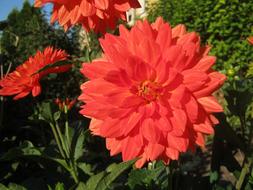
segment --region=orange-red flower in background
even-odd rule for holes
[[[216,112],[222,112],[223,109],[212,94],[216,90],[220,88],[227,77],[211,69],[217,58],[207,55],[211,47],[200,45],[200,37],[194,32],[187,33],[184,24],[172,28],[159,17],[154,24],[150,24],[146,21],[138,22],[129,32],[124,26],[120,25],[120,36],[106,34],[104,39],[99,39],[105,55],[101,59],[95,60],[90,64],[84,63],[81,72],[91,80],[81,85],[82,93],[79,99],[85,103],[80,113],[92,119],[90,129],[93,134],[106,138],[106,145],[112,155],[122,153],[123,161],[140,158],[136,163],[136,167],[142,167],[145,162],[161,159],[167,164],[171,160],[177,160],[180,153],[195,149],[196,145],[205,146],[204,135],[214,133],[213,125],[217,124],[218,120],[212,114]]]
[[[35,0],[35,7],[40,7],[48,3],[52,3],[54,7],[53,9],[53,13],[51,18],[51,22],[54,22],[58,20],[59,24],[65,28],[66,30],[73,25],[78,24],[76,23],[82,24],[84,28],[88,31],[93,30],[96,32],[105,32],[106,28],[114,29],[118,20],[121,19],[126,20],[126,12],[131,8],[135,8],[140,7],[138,0]]]
[[[251,36],[247,38],[248,42],[252,45],[253,45],[253,36]]]
[[[55,102],[58,106],[61,111],[66,111],[64,110],[66,105],[67,110],[69,110],[73,107],[76,102],[76,99],[71,100],[68,98],[64,99],[66,100],[62,100],[59,98],[58,97],[55,101]]]
[[[41,69],[48,65],[54,64],[56,62],[66,60],[68,56],[65,51],[61,50],[55,50],[51,47],[47,47],[44,52],[38,51],[35,56],[31,57],[25,62],[21,65],[16,68],[16,70],[10,73],[2,79],[0,81],[0,95],[4,96],[8,96],[15,95],[14,100],[22,98],[26,96],[31,92],[34,97],[39,95],[41,92],[41,87],[39,82],[41,78],[50,73],[58,73],[67,71],[72,65],[67,65],[52,67],[38,73],[37,72]]]

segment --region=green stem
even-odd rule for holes
[[[69,167],[69,171],[74,180],[77,185],[79,181],[77,172],[76,168],[76,164],[71,160],[70,159],[70,155],[68,147],[67,147],[60,129],[58,124],[57,121],[55,125],[54,126],[51,122],[50,125],[51,127],[56,141],[60,152],[62,156],[68,163]],[[68,128],[68,125],[67,126]]]
[[[70,165],[71,169],[70,171],[71,175],[73,178],[76,184],[80,183],[79,182],[78,176],[76,168],[76,164],[74,164],[74,163],[70,161]]]
[[[55,139],[59,150],[61,155],[62,155],[63,158],[67,158],[66,157],[63,150],[58,136],[54,125],[51,123],[50,122],[50,126],[51,128]]]
[[[237,181],[236,186],[236,190],[241,190],[242,186],[246,176],[250,171],[251,163],[252,165],[252,160],[251,160],[247,163],[245,163],[243,168],[240,174],[239,180]]]
[[[173,190],[173,179],[172,181],[173,177],[173,173],[172,166],[170,163],[166,168],[166,170],[168,177],[168,190]]]
[[[69,151],[69,149],[66,144],[66,143],[63,138],[63,136],[57,121],[56,122],[55,126],[58,134],[59,135],[62,146],[65,151],[67,157],[68,159],[70,155]]]
[[[64,106],[65,118],[66,116],[65,121],[65,134],[67,142],[66,143],[69,148],[70,148],[71,143],[69,134],[69,130],[68,115],[68,110],[66,105]]]

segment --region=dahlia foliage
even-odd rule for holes
[[[116,26],[116,24],[119,19],[126,20],[126,12],[131,8],[136,8],[141,7],[137,0],[70,0],[35,0],[35,7],[41,7],[47,3],[51,3],[54,5],[53,12],[51,19],[51,22],[54,22],[58,20],[59,24],[65,28],[66,30],[73,25],[77,24],[82,24],[84,28],[88,31],[93,30],[96,32],[100,32],[104,33],[107,28],[114,29]]]
[[[41,78],[48,74],[53,73],[58,73],[67,71],[71,66],[71,65],[56,66],[37,73],[47,65],[52,65],[56,62],[66,60],[68,56],[65,51],[61,50],[55,50],[51,47],[47,47],[43,52],[38,51],[35,56],[31,57],[25,62],[21,65],[16,68],[16,70],[10,73],[0,80],[0,96],[10,96],[15,95],[14,100],[16,100],[24,97],[31,93],[34,97],[39,95],[41,92],[41,87],[39,82]]]
[[[199,36],[194,32],[187,32],[184,25],[179,25],[173,28],[161,18],[158,18],[155,23],[151,24],[146,21],[137,23],[130,31],[121,25],[119,37],[107,33],[100,41],[104,54],[101,59],[94,60],[91,64],[84,62],[81,72],[91,80],[81,85],[82,93],[78,100],[85,102],[80,113],[85,116],[91,118],[90,130],[93,134],[106,138],[106,145],[112,156],[122,152],[123,161],[140,158],[136,163],[136,167],[142,167],[146,162],[160,159],[167,163],[171,160],[177,160],[180,153],[195,149],[196,145],[205,146],[205,136],[214,132],[213,126],[219,122],[212,113],[223,112],[222,108],[212,94],[221,87],[226,78],[223,74],[218,73],[211,68],[215,64],[216,58],[208,55],[210,47],[201,45]]]

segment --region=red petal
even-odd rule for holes
[[[66,9],[64,5],[62,6],[61,7],[58,12],[58,19],[61,26],[62,24],[62,26],[66,24],[70,19],[69,15],[70,17],[70,15],[69,11]]]
[[[161,134],[161,133],[154,122],[153,119],[147,118],[149,119],[146,119],[142,122],[141,127],[141,131],[143,136],[149,141],[153,143],[155,143],[159,142]]]
[[[165,148],[163,145],[159,144],[157,144],[149,143],[145,152],[146,152],[147,158],[151,160],[151,161],[155,160],[161,155]]]
[[[126,136],[131,132],[140,120],[142,116],[140,113],[134,112],[135,113],[131,113],[126,117],[128,118],[122,119],[123,126],[122,126],[123,128],[121,129]]]
[[[159,121],[158,119],[157,127],[161,130],[167,132],[171,131],[173,128],[171,123],[168,119],[167,117],[160,117]]]
[[[100,128],[100,132],[101,136],[112,138],[119,137],[123,134],[122,133],[121,126],[122,128],[120,121],[117,119],[111,120],[113,119],[108,119],[106,120],[105,120],[103,124],[101,124]]]
[[[93,118],[93,120],[92,118],[89,126],[89,130],[90,129],[93,135],[100,135],[100,127],[104,122],[101,120],[100,120]]]
[[[216,61],[216,57],[212,56],[206,56],[200,60],[193,68],[196,69],[206,72],[207,71],[213,66]]]
[[[214,91],[221,87],[226,79],[226,76],[220,73],[216,72],[213,72],[209,74],[209,77],[210,81],[204,85],[205,86],[198,91],[194,92],[195,97],[200,97],[207,96],[211,95]]]
[[[135,143],[136,142],[132,139],[135,137],[126,137],[122,142],[122,157],[123,161],[127,161],[135,158],[138,157],[138,156],[140,152],[142,147]]]
[[[172,29],[172,38],[179,37],[185,34],[186,33],[186,29],[185,25],[180,24],[178,25]]]
[[[193,126],[194,130],[195,130],[202,133],[209,134],[213,134],[214,132],[214,130],[212,126],[213,125],[202,123],[198,124],[193,124]]]
[[[183,72],[184,79],[184,83],[188,89],[192,92],[196,91],[202,88],[206,83],[206,82],[208,79],[209,78],[207,74],[201,71],[189,69]]]
[[[199,98],[198,101],[208,113],[217,112],[223,112],[223,108],[222,107],[213,96],[211,96],[207,97]]]
[[[32,94],[34,98],[35,97],[38,96],[41,92],[41,87],[38,83],[38,85],[34,86],[32,90]]]
[[[178,160],[179,156],[179,151],[173,148],[169,147],[167,148],[166,149],[166,154],[170,159],[174,160]]]
[[[112,156],[117,154],[121,152],[121,141],[119,141],[113,138],[106,138],[106,147],[109,151],[110,149],[110,155]]]
[[[99,9],[104,10],[108,9],[109,5],[109,0],[95,0],[95,6]]]
[[[171,117],[170,118],[171,123],[173,127],[173,129],[171,133],[173,133],[175,136],[179,136],[183,135],[184,132],[186,127],[187,119],[186,115],[184,111],[179,109],[175,109],[174,111],[173,109],[173,116]]]
[[[200,146],[204,147],[205,145],[205,141],[204,137],[201,133],[197,133],[196,136],[196,138],[195,143]]]
[[[82,0],[80,6],[81,13],[84,17],[88,17],[96,13],[94,12],[96,11],[93,5],[86,0]]]
[[[185,102],[184,104],[187,115],[189,119],[192,123],[195,123],[197,121],[198,117],[198,111],[199,113],[198,107],[198,103],[194,97],[189,93],[188,92],[186,97],[185,95],[184,103]]]
[[[167,24],[164,24],[159,28],[158,33],[156,38],[156,42],[159,44],[161,51],[165,50],[165,49],[170,47],[172,38],[172,33],[170,25],[166,23]]]
[[[180,152],[185,152],[187,149],[189,144],[189,140],[185,138],[181,137],[177,137],[172,135],[169,133],[167,137],[168,146],[177,150]]]

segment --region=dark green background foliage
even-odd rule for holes
[[[19,11],[14,9],[9,15],[7,19],[8,26],[2,31],[2,36],[0,41],[1,45],[1,52],[5,58],[5,64],[12,62],[15,67],[25,61],[29,56],[34,55],[37,50],[42,50],[49,45],[66,50],[70,54],[74,54],[78,53],[79,49],[78,41],[76,41],[75,37],[75,33],[71,31],[66,34],[60,27],[56,28],[50,25],[44,16],[40,9],[35,8],[27,2],[25,1],[23,8]]]
[[[185,24],[190,31],[195,31],[199,33],[204,44],[210,44],[213,46],[211,53],[217,57],[217,68],[222,71],[232,79],[236,76],[242,76],[247,69],[249,64],[253,59],[253,46],[249,45],[246,39],[251,35],[253,35],[253,1],[249,0],[158,0],[158,3],[154,4],[154,6],[149,6],[149,13],[148,20],[154,21],[156,17],[161,16],[165,19],[170,22],[172,26],[181,23]]]

